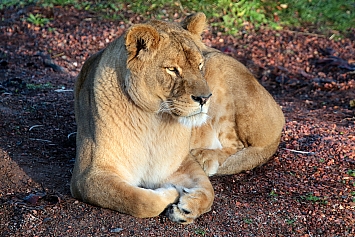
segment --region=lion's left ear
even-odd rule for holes
[[[151,56],[155,53],[158,48],[159,41],[160,37],[158,31],[152,26],[145,24],[137,24],[128,29],[125,38],[125,42],[126,48],[128,52],[128,61],[136,57],[137,57],[143,60],[150,55]]]
[[[185,29],[196,35],[200,36],[205,28],[206,28],[206,17],[204,13],[200,12],[198,13],[192,14],[188,16],[181,22],[181,26]]]

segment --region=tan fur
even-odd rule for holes
[[[235,174],[252,169],[267,162],[276,151],[278,147],[282,130],[284,125],[284,116],[280,107],[266,90],[263,86],[261,86],[247,68],[235,59],[226,55],[215,49],[210,48],[200,43],[199,45],[205,57],[205,78],[212,92],[211,103],[208,114],[210,118],[204,126],[194,128],[190,147],[191,153],[201,165],[208,176]],[[187,29],[189,24],[195,21],[195,15],[191,15],[182,22],[182,26]]]
[[[199,13],[187,18],[181,25],[159,21],[153,21],[132,26],[124,35],[111,43],[108,47],[89,58],[85,63],[77,79],[75,90],[75,110],[77,125],[77,154],[71,182],[71,191],[73,196],[86,202],[139,217],[155,217],[165,210],[168,217],[173,221],[183,223],[190,223],[200,215],[210,210],[214,196],[213,188],[206,174],[230,174],[253,168],[267,161],[277,149],[284,120],[283,115],[279,107],[263,87],[259,84],[245,67],[235,60],[203,45],[200,36],[205,26],[205,14]]]
[[[71,191],[73,196],[86,202],[139,217],[148,217],[157,216],[167,208],[167,214],[171,220],[183,223],[191,223],[196,217],[210,210],[214,196],[212,185],[201,167],[189,153],[189,148],[192,126],[199,125],[206,121],[210,92],[202,72],[203,55],[194,41],[199,37],[205,24],[205,18],[202,14],[200,19],[189,25],[190,31],[184,30],[180,25],[158,21],[134,25],[122,36],[113,42],[108,47],[89,58],[85,63],[76,81],[75,96],[75,109],[77,125],[77,154],[71,182]]]
[[[272,155],[276,152],[280,141],[281,132],[284,124],[284,117],[280,108],[268,92],[263,88],[246,68],[240,63],[234,59],[216,50],[206,48],[204,52],[206,59],[205,63],[206,67],[206,72],[205,77],[212,91],[211,104],[208,114],[210,118],[204,126],[194,128],[191,149],[191,153],[198,161],[209,176],[217,174],[218,175],[236,174],[246,170],[250,170],[268,161]]]

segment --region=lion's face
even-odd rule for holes
[[[148,25],[140,25],[132,27],[127,33],[126,38],[126,47],[128,52],[127,67],[130,71],[130,77],[126,79],[126,90],[128,94],[137,105],[142,108],[157,113],[167,113],[178,119],[178,121],[187,126],[198,126],[206,122],[209,103],[209,98],[211,95],[209,88],[203,76],[204,72],[204,59],[202,54],[195,41],[192,33],[175,24],[158,22],[153,21]]]

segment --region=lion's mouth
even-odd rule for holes
[[[207,120],[209,116],[208,117],[207,113],[201,112],[195,114],[187,116],[179,116],[178,119],[179,123],[183,124],[184,126],[191,127],[196,127],[201,126],[206,123]]]
[[[204,124],[207,120],[209,116],[207,114],[208,110],[208,106],[206,105],[199,106],[194,108],[194,109],[190,108],[189,111],[185,111],[185,109],[181,109],[177,107],[176,108],[176,104],[174,105],[172,101],[166,101],[162,103],[161,104],[158,113],[166,113],[171,115],[176,118],[179,122],[185,126],[190,127],[200,126]]]

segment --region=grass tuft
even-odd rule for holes
[[[355,5],[353,0],[300,0],[296,1],[288,0],[279,1],[265,0],[181,0],[177,1],[159,0],[138,0],[134,1],[100,0],[91,1],[75,0],[3,0],[0,4],[0,10],[9,7],[21,7],[35,4],[42,7],[65,6],[69,5],[81,10],[88,10],[98,12],[104,18],[125,20],[123,14],[119,13],[123,11],[133,12],[147,18],[163,18],[170,17],[176,13],[182,16],[194,12],[201,11],[205,13],[211,24],[219,30],[229,34],[235,34],[242,31],[258,29],[262,27],[267,27],[273,29],[280,29],[285,26],[290,28],[301,27],[305,27],[318,33],[333,35],[340,35],[348,33],[348,30],[355,25]],[[33,21],[37,21],[39,17],[35,17]],[[38,22],[38,24],[43,24],[43,22]]]

